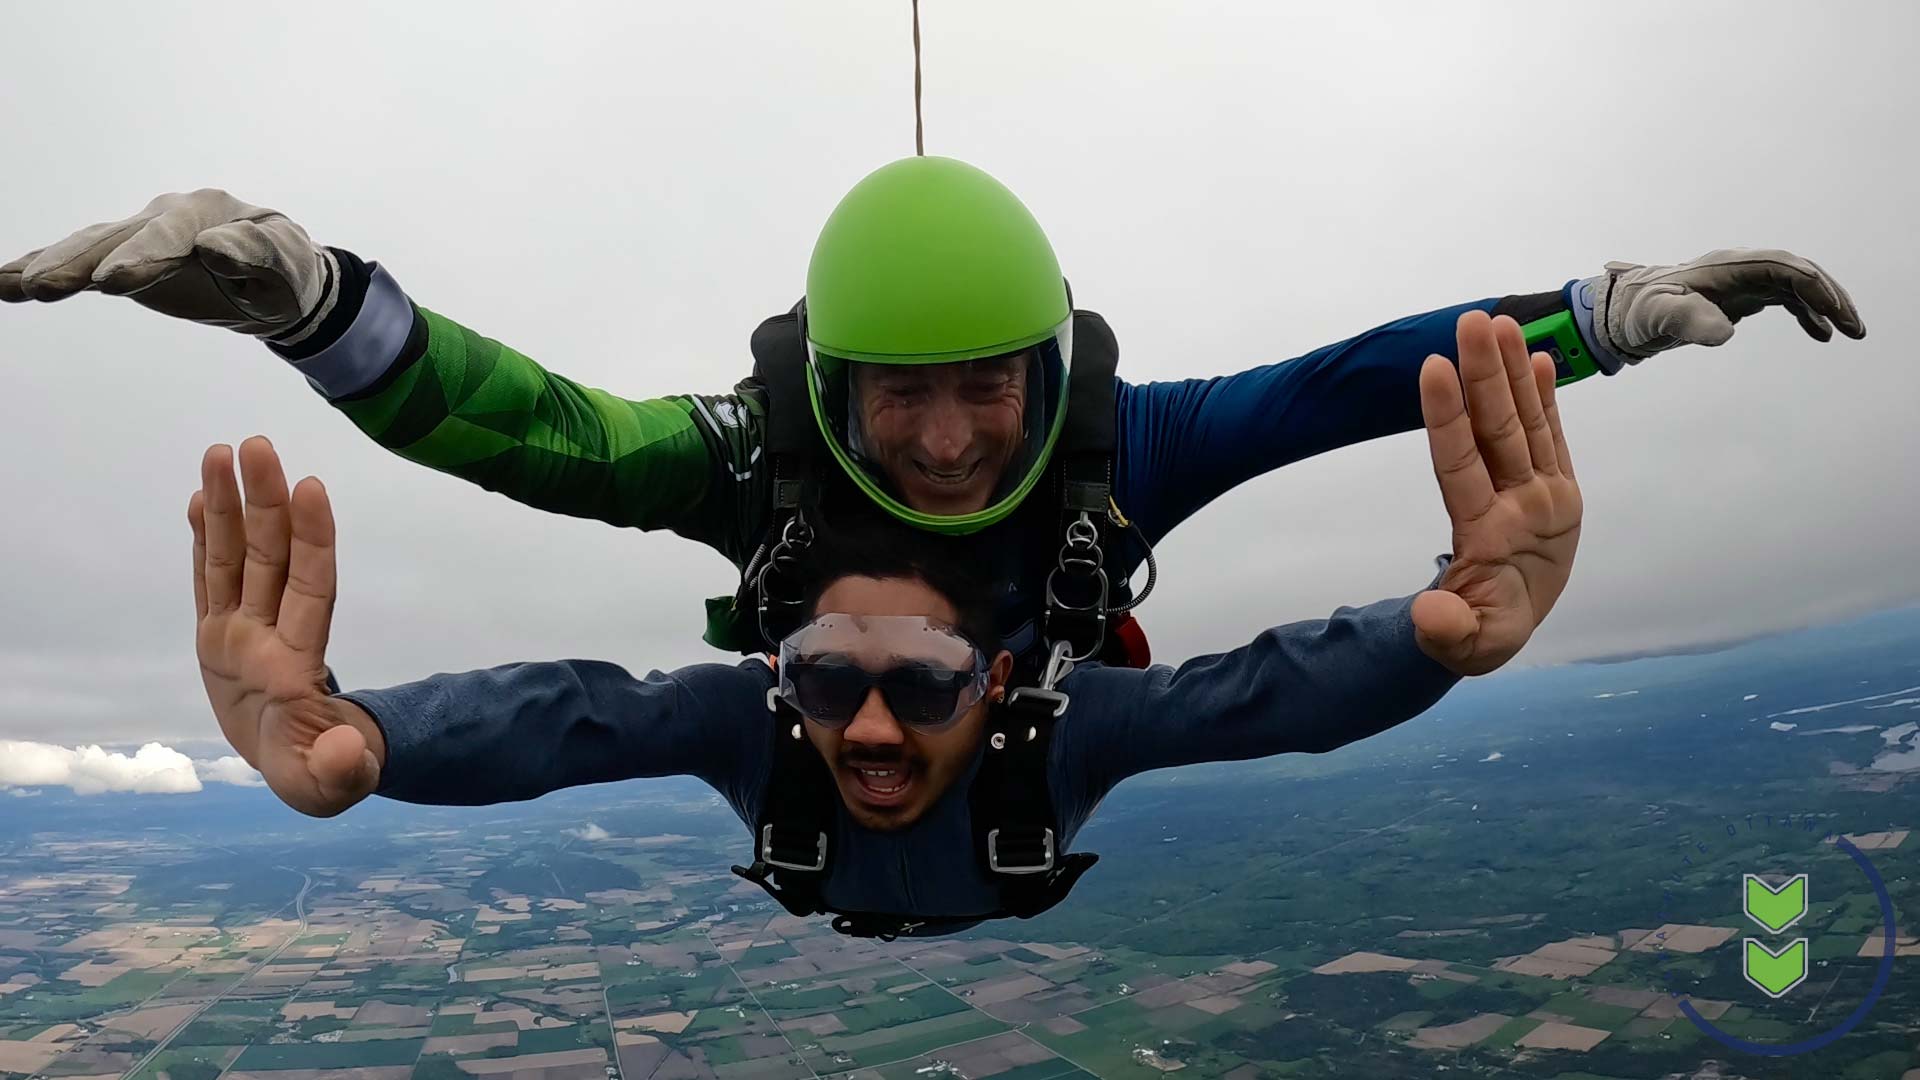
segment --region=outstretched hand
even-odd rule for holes
[[[327,693],[325,653],[336,594],[335,525],[324,486],[309,476],[289,494],[278,456],[266,438],[257,436],[241,444],[239,455],[246,496],[244,508],[234,480],[231,452],[224,444],[210,447],[201,461],[202,487],[190,500],[188,515],[193,533],[194,594],[197,619],[196,648],[206,692],[225,738],[286,804],[308,815],[334,816],[358,802],[376,789],[386,750],[383,734],[363,709]]]
[[[1458,368],[1443,356],[1431,355],[1420,371],[1420,396],[1436,477],[1452,526],[1453,559],[1436,587],[1416,596],[1411,612],[1421,649],[1462,676],[1490,673],[1515,656],[1558,599],[1569,578],[1581,527],[1582,502],[1555,402],[1555,368],[1546,354],[1528,354],[1524,337],[1514,319],[1469,310],[1457,322]]]

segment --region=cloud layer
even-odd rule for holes
[[[64,785],[80,796],[110,793],[177,794],[199,792],[206,781],[243,786],[264,786],[261,776],[236,755],[197,761],[159,742],[148,742],[130,755],[93,745],[69,747],[30,741],[0,740],[0,791]]]

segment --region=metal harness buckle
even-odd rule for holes
[[[1047,663],[1037,687],[1016,687],[1008,695],[1007,704],[1011,706],[1023,700],[1032,700],[1051,705],[1051,715],[1056,718],[1064,714],[1070,700],[1068,695],[1055,688],[1060,680],[1073,670],[1075,660],[1070,656],[1071,642],[1064,640],[1053,642]]]
[[[1054,831],[1050,828],[1043,829],[1042,842],[1042,861],[1035,865],[1010,865],[1002,863],[998,850],[998,838],[1002,830],[997,828],[989,830],[986,842],[989,866],[993,872],[1007,874],[1027,874],[1044,873],[1053,869],[1055,861]]]
[[[824,831],[818,834],[816,853],[816,861],[810,865],[785,861],[774,857],[773,836],[773,825],[770,823],[762,827],[759,857],[762,862],[774,867],[803,872],[819,872],[825,868],[828,843],[828,839]]]

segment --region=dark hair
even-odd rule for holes
[[[958,629],[981,648],[990,659],[1000,647],[995,608],[1001,586],[986,569],[994,562],[977,549],[965,551],[966,539],[946,536],[911,527],[875,508],[853,513],[843,511],[819,526],[802,564],[806,609],[813,612],[826,589],[837,580],[848,576],[919,580],[949,601],[958,616]]]

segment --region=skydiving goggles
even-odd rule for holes
[[[954,628],[921,616],[864,616],[823,613],[788,636],[780,643],[777,695],[809,719],[835,730],[848,725],[876,687],[897,721],[924,733],[937,733],[951,727],[988,693],[988,662],[982,650]]]

